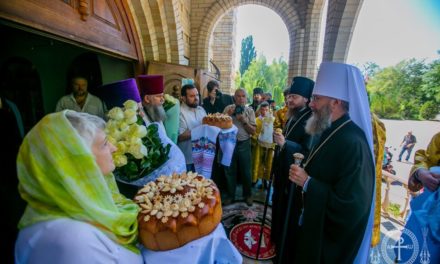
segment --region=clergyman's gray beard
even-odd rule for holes
[[[166,118],[166,113],[162,105],[156,106],[148,104],[147,104],[143,106],[145,107],[144,108],[148,116],[148,117],[152,119],[151,121],[156,122],[164,121]]]
[[[307,121],[305,128],[306,133],[307,133],[313,136],[314,135],[320,134],[331,126],[331,111],[329,106],[325,106],[322,110],[318,112],[314,112],[310,118]]]

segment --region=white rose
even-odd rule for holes
[[[145,137],[147,134],[147,130],[145,126],[135,124],[131,124],[129,128],[129,132],[128,132],[131,138],[132,137],[142,138]]]
[[[125,120],[121,122],[118,124],[120,130],[122,131],[126,131],[128,129],[128,125],[125,121]]]
[[[132,100],[128,100],[123,104],[125,109],[130,109],[136,111],[138,110],[138,106],[137,102],[136,102]]]
[[[113,136],[109,135],[107,137],[108,142],[112,143],[111,144],[116,146],[117,142],[117,141]]]
[[[135,110],[131,109],[126,109],[124,112],[125,121],[127,124],[131,124],[136,123],[137,119],[137,114]]]
[[[125,153],[127,149],[127,145],[125,141],[120,141],[114,146],[117,148],[117,152],[124,153]]]
[[[131,136],[127,138],[127,140],[129,143],[129,145],[142,145],[142,141],[141,138],[137,137],[134,137],[130,135]]]
[[[115,154],[113,156],[114,163],[116,167],[121,167],[127,164],[127,157],[123,154],[117,153],[117,155],[115,151]]]
[[[107,116],[111,119],[118,120],[122,120],[124,118],[124,114],[121,108],[117,107],[112,108],[108,113]]]
[[[144,157],[142,149],[143,144],[131,144],[128,150],[129,153],[133,155],[136,159],[140,159]]]
[[[164,99],[167,101],[169,101],[175,104],[178,103],[178,99],[168,94],[164,94]]]
[[[119,129],[115,128],[111,127],[113,128],[110,128],[106,129],[106,131],[107,135],[112,137],[115,141],[117,141],[121,139],[122,135],[121,131]]]

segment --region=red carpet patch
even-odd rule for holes
[[[256,259],[261,227],[261,223],[251,222],[246,222],[235,225],[230,232],[230,239],[234,245],[239,251],[243,255],[252,259]],[[258,259],[264,260],[272,258],[275,256],[275,249],[274,245],[270,242],[270,227],[264,226],[263,230],[260,250],[259,254]]]
[[[244,257],[245,256],[249,258],[256,259],[257,246],[260,232],[260,228],[263,216],[264,208],[264,204],[258,201],[254,201],[253,205],[250,207],[243,202],[239,202],[223,207],[223,211],[222,222],[225,228],[227,234],[229,234],[229,238]],[[263,235],[264,239],[262,243],[262,247],[260,249],[259,259],[269,259],[275,257],[275,250],[274,246],[270,241],[270,231],[272,211],[270,205],[267,210]]]

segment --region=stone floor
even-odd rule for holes
[[[387,235],[391,233],[399,232],[404,228],[399,222],[394,219],[382,216],[381,221],[381,241],[376,249],[379,250],[383,240]],[[391,202],[403,205],[406,191],[401,185],[397,184],[391,186],[390,197]],[[253,189],[254,200],[264,202],[266,198],[266,191],[261,188],[258,183]],[[409,171],[411,164],[407,163],[403,163],[396,165],[397,171],[403,175]],[[269,260],[264,261],[260,261],[254,260],[243,256],[243,263],[247,264],[264,263],[273,263]],[[237,200],[242,200],[242,190],[241,186],[237,186]],[[387,263],[383,258],[378,262],[369,262],[372,263]],[[385,184],[382,182],[382,193],[385,188]],[[408,177],[406,176],[400,176],[403,177]],[[390,239],[394,240],[393,238]]]

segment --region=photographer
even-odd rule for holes
[[[217,81],[213,80],[209,81],[207,85],[208,95],[207,97],[203,99],[202,105],[205,110],[207,114],[220,113],[222,113],[225,107],[230,104],[233,104],[232,96],[224,94],[222,94],[219,88],[219,85]]]
[[[234,125],[238,128],[237,139],[237,143],[233,155],[230,167],[225,168],[227,185],[227,193],[228,197],[224,200],[224,204],[229,204],[233,202],[235,198],[236,184],[238,175],[240,175],[243,188],[243,196],[247,205],[251,206],[253,202],[251,187],[252,182],[251,175],[251,146],[250,139],[251,135],[255,133],[256,127],[255,114],[252,108],[245,106],[247,99],[245,89],[241,88],[236,90],[234,97],[235,99],[235,104],[229,105],[224,109],[224,113],[229,115],[232,117]],[[238,173],[237,168],[241,171]]]

